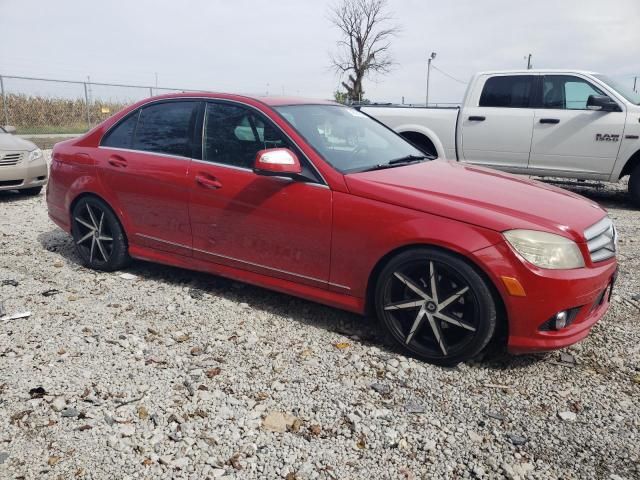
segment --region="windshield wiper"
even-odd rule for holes
[[[430,157],[423,155],[409,155],[391,160],[388,162],[383,164],[379,164],[369,167],[360,171],[364,172],[377,170],[396,167],[414,163],[422,161]]]

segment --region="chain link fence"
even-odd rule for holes
[[[153,95],[176,92],[193,91],[187,89],[90,82],[58,80],[28,77],[0,75],[0,125],[15,126],[17,134],[27,136],[49,135],[54,136],[63,136],[83,133],[110,116],[130,104]]]

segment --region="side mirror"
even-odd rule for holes
[[[589,95],[587,102],[587,109],[596,111],[617,112],[622,111],[619,105],[614,100],[609,97],[605,95]]]
[[[291,150],[284,148],[274,148],[270,149],[261,150],[257,153],[254,165],[254,172],[259,175],[276,176],[295,177],[302,173],[302,168],[298,158]]]
[[[16,127],[14,126],[6,125],[2,127],[6,132],[7,133],[11,134],[15,134],[16,132]]]

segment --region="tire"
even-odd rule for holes
[[[628,191],[631,198],[632,202],[636,207],[640,208],[640,163],[638,163],[631,174],[628,184]]]
[[[492,338],[496,329],[496,305],[488,284],[470,264],[456,255],[432,247],[421,247],[405,251],[392,258],[381,271],[376,284],[374,301],[377,315],[383,329],[391,340],[413,355],[433,364],[451,366],[470,359],[482,351]],[[435,282],[436,297],[432,292],[434,284],[431,279]]]
[[[43,186],[37,186],[39,187],[35,187],[27,188],[19,190],[19,193],[29,196],[36,196],[40,194],[42,190]]]
[[[76,251],[81,258],[85,266],[96,270],[107,271],[114,271],[125,267],[130,261],[125,233],[119,221],[109,206],[97,197],[87,196],[80,199],[73,208],[71,221],[72,227],[72,234]]]

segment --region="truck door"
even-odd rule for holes
[[[462,111],[460,120],[462,157],[465,162],[487,166],[510,171],[524,173],[528,165],[533,127],[534,109],[532,108],[535,88],[536,75],[521,74],[517,75],[498,75],[489,77],[483,84],[481,76],[476,91],[472,93]]]
[[[531,173],[549,174],[554,173],[560,176],[571,176],[579,171],[581,176],[589,176],[595,179],[608,179],[617,157],[624,130],[626,114],[622,105],[619,112],[587,110],[587,101],[590,95],[607,95],[601,89],[582,77],[571,75],[556,75],[552,74],[543,76],[541,107],[535,110],[534,128],[529,166]]]

